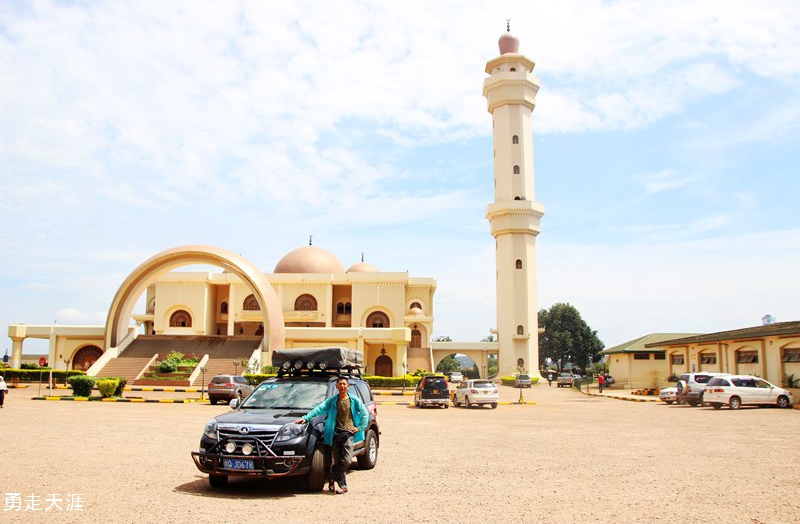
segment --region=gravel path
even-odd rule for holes
[[[205,421],[228,408],[201,404],[158,404],[50,402],[28,400],[37,390],[12,390],[0,415],[4,437],[0,476],[6,510],[15,505],[9,493],[20,493],[22,511],[3,511],[0,522],[55,523],[181,523],[201,522],[348,523],[584,523],[788,523],[800,521],[800,454],[797,443],[800,432],[800,411],[752,408],[735,411],[629,402],[585,396],[572,390],[540,385],[523,393],[534,405],[473,409],[423,409],[397,405],[379,406],[382,437],[378,466],[373,471],[352,471],[349,477],[350,494],[304,493],[298,483],[235,479],[223,490],[211,491],[205,476],[195,469],[188,452],[195,450]],[[502,387],[503,400],[517,400],[519,391]],[[73,496],[82,499],[82,511],[65,508]],[[43,509],[54,502],[62,508]]]

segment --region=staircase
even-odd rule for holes
[[[209,379],[217,374],[234,374],[234,360],[248,359],[261,342],[262,337],[190,336],[162,335],[139,335],[120,356],[111,360],[97,373],[97,377],[114,377],[125,378],[130,385],[148,364],[154,355],[159,354],[163,359],[172,351],[178,351],[186,355],[196,355],[201,358],[205,353],[209,355],[205,377]],[[200,385],[202,375],[198,375],[193,385]],[[240,365],[238,372],[243,373]]]

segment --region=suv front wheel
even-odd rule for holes
[[[313,492],[321,491],[324,485],[328,475],[325,466],[325,454],[318,446],[312,454],[311,463],[311,469],[308,474],[306,480],[306,487],[308,491]]]

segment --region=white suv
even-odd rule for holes
[[[677,390],[676,400],[678,404],[688,404],[693,407],[704,404],[704,390],[707,382],[714,377],[730,376],[730,373],[708,372],[692,372],[682,374],[676,386]]]

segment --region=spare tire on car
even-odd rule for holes
[[[684,380],[679,380],[676,385],[677,395],[682,395],[686,393],[688,388],[688,383]]]

